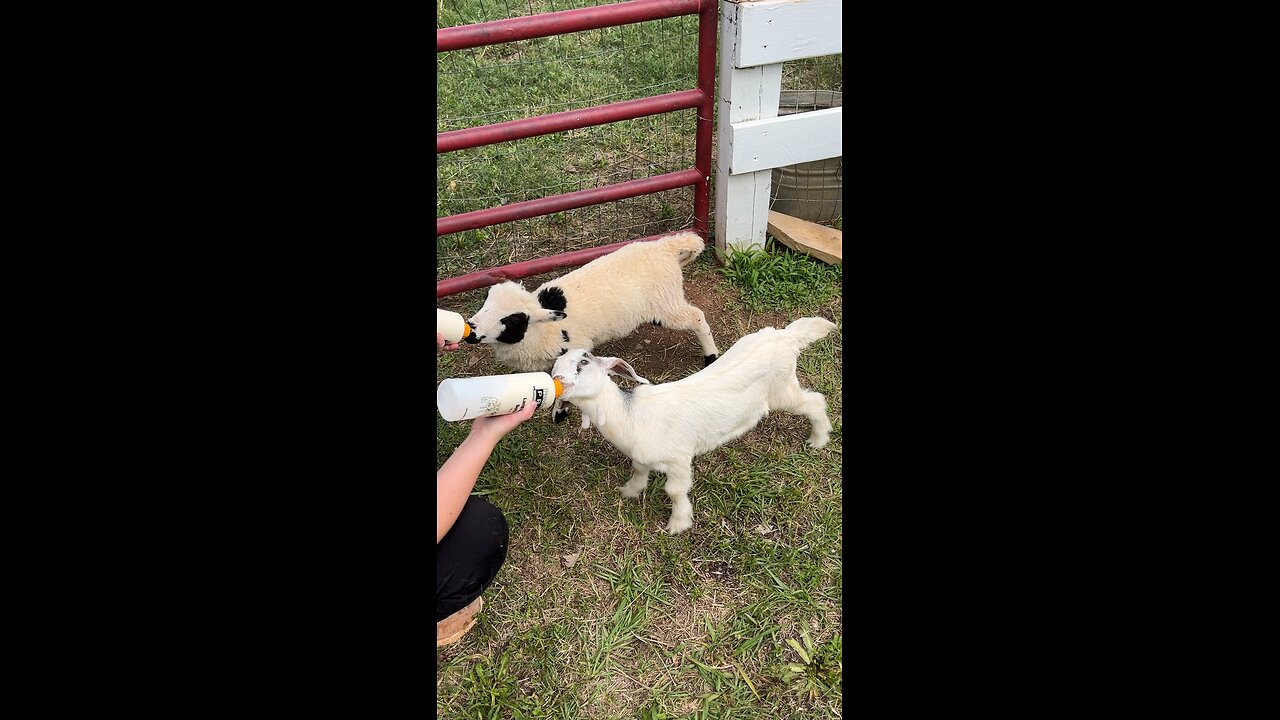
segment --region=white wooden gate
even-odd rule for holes
[[[716,253],[723,258],[727,247],[738,251],[765,245],[772,168],[842,156],[842,106],[778,117],[783,61],[842,53],[842,3],[838,0],[721,0],[720,61],[717,94],[719,113],[717,121],[715,241]]]

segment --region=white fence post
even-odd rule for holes
[[[717,96],[716,202],[715,245],[717,256],[723,259],[728,249],[741,250],[764,246],[768,214],[772,168],[843,155],[840,129],[842,107],[778,118],[782,61],[842,53],[841,0],[721,0],[720,60]]]

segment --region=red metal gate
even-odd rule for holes
[[[718,0],[632,0],[611,5],[583,8],[437,30],[437,53],[693,14],[699,15],[697,88],[661,95],[437,134],[437,154],[686,109],[697,108],[695,164],[692,168],[650,177],[455,215],[437,219],[437,236],[694,185],[693,230],[707,239]],[[653,236],[501,266],[437,282],[437,298],[506,281],[544,273],[557,268],[579,266],[631,243]]]

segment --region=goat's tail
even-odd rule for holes
[[[704,250],[705,244],[701,237],[690,231],[665,237],[657,241],[674,253],[680,266],[684,266],[696,259]]]
[[[821,317],[800,318],[786,326],[785,331],[791,333],[793,338],[797,343],[797,351],[824,337],[837,327],[834,323]]]

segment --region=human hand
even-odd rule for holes
[[[524,408],[516,412],[503,415],[479,417],[474,420],[471,432],[488,438],[495,443],[518,425],[532,417],[538,406],[535,402],[529,401]]]
[[[437,355],[439,355],[446,351],[451,352],[460,348],[460,342],[446,342],[441,332],[437,332]]]

